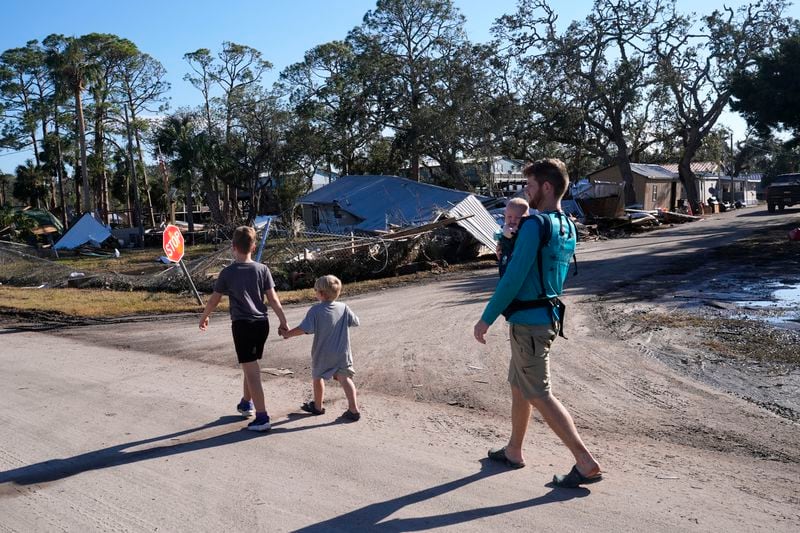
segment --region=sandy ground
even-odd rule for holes
[[[209,333],[197,332],[196,317],[162,317],[157,320],[30,332],[7,325],[0,332],[0,425],[0,531],[176,530],[211,531],[416,531],[441,528],[457,531],[568,530],[623,531],[796,531],[800,526],[800,425],[658,356],[665,340],[657,330],[646,335],[623,335],[614,326],[614,296],[763,226],[784,224],[799,211],[770,216],[764,210],[748,210],[628,239],[579,245],[579,275],[569,278],[567,337],[556,342],[552,359],[554,392],[571,411],[584,438],[606,470],[604,482],[576,491],[549,488],[551,475],[568,471],[572,458],[537,417],[527,437],[527,468],[511,472],[486,462],[485,452],[508,437],[507,329],[501,320],[490,329],[487,347],[475,343],[470,331],[497,279],[490,271],[345,299],[363,320],[353,332],[354,356],[365,417],[358,424],[343,424],[335,419],[346,405],[339,387],[329,387],[328,415],[304,418],[296,408],[307,397],[310,339],[270,339],[264,367],[292,369],[290,376],[264,374],[268,405],[276,427],[266,436],[243,431],[241,418],[232,415],[241,383],[232,358],[227,317],[215,314]],[[290,323],[298,323],[305,307],[288,308]]]

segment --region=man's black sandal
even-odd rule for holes
[[[506,449],[507,448],[503,447],[502,448],[489,450],[488,454],[488,458],[494,461],[500,462],[513,469],[519,469],[525,467],[525,462],[516,462],[509,460],[505,453]]]
[[[321,410],[316,407],[314,401],[310,401],[302,404],[300,409],[302,410],[316,416],[317,415],[321,415],[325,413],[325,408],[321,409]]]
[[[591,477],[587,477],[580,473],[575,465],[567,475],[554,475],[553,479],[553,483],[556,487],[563,488],[577,488],[582,485],[594,483],[602,481],[602,474],[597,474]]]

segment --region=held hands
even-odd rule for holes
[[[206,331],[208,326],[209,321],[209,317],[207,316],[203,316],[200,321],[199,325],[199,329],[202,331]]]
[[[281,323],[278,328],[278,333],[282,338],[286,339],[285,335],[289,330],[289,328],[287,324],[283,323]]]

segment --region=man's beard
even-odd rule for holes
[[[529,202],[529,204],[531,208],[538,209],[539,204],[541,203],[542,198],[541,189],[537,190],[533,197],[528,196]]]

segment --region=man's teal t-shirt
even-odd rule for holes
[[[482,315],[482,320],[491,325],[511,302],[515,298],[521,300],[533,300],[541,297],[540,278],[536,259],[540,235],[539,222],[534,218],[523,224],[520,228],[511,259]],[[563,287],[576,246],[576,234],[574,226],[562,212],[546,212],[541,214],[551,219],[551,237],[549,243],[542,249],[542,263],[545,297],[549,298],[560,296],[563,291]],[[551,315],[558,311],[547,308],[536,308],[517,311],[508,318],[508,322],[515,324],[536,325],[550,324],[561,317]]]

